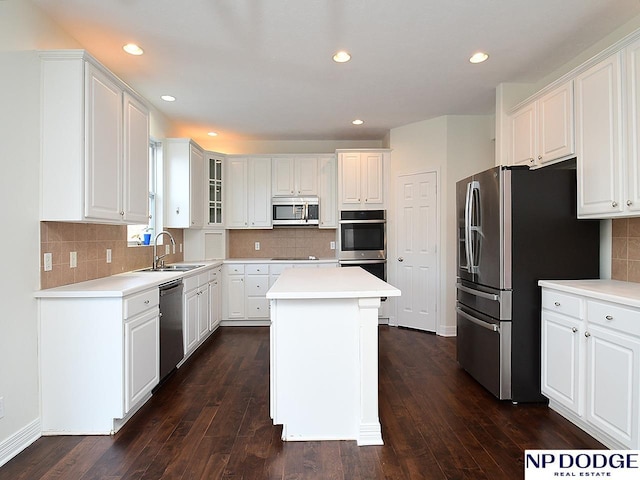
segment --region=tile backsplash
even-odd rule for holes
[[[295,257],[307,257],[311,255],[321,258],[336,258],[336,250],[330,249],[330,242],[336,241],[336,229],[323,229],[303,227],[297,228],[275,228],[271,230],[230,230],[228,241],[228,258],[272,258]],[[260,250],[255,250],[255,242],[260,242]]]
[[[40,262],[41,266],[40,284],[43,289],[109,276],[115,274],[151,266],[153,255],[153,248],[149,246],[128,247],[126,225],[112,225],[57,222],[40,222],[41,238]],[[184,243],[182,229],[169,229],[176,241],[176,252],[179,252],[179,245]],[[44,271],[44,253],[52,253],[52,271]],[[164,258],[167,263],[183,261],[183,253],[175,253]],[[70,268],[70,255],[73,251],[77,252],[77,267]],[[112,253],[112,263],[106,263],[106,252],[109,248]]]
[[[611,261],[612,279],[640,283],[640,218],[612,219],[612,250]]]

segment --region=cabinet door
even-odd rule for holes
[[[221,318],[221,298],[220,281],[221,275],[219,270],[216,277],[209,282],[209,327],[210,331],[215,330],[219,325]]]
[[[512,115],[510,119],[511,125],[511,165],[534,165],[536,156],[536,105],[535,102],[523,107]]]
[[[600,216],[622,212],[622,193],[623,179],[621,150],[622,150],[620,77],[621,67],[620,54],[615,54],[578,76],[575,81],[576,95],[576,152],[577,156],[578,216]]]
[[[204,213],[206,201],[204,194],[204,152],[194,145],[190,145],[190,155],[189,159],[190,165],[190,175],[189,179],[190,185],[190,226],[195,228],[202,227],[204,222]]]
[[[319,165],[319,200],[320,204],[319,209],[320,216],[319,223],[319,228],[337,228],[337,195],[336,158],[333,156],[320,158]]]
[[[124,178],[124,220],[130,223],[136,223],[145,224],[149,222],[149,116],[147,108],[125,91],[124,96],[124,148],[123,152]]]
[[[272,181],[273,196],[291,196],[295,194],[294,162],[294,158],[290,157],[276,157],[272,159],[273,178]]]
[[[359,205],[361,196],[361,166],[359,153],[341,153],[339,156],[340,180],[340,203],[350,205]]]
[[[627,99],[627,146],[627,195],[626,199],[627,209],[632,212],[640,211],[640,41],[636,41],[625,49],[626,59],[626,86],[628,94]]]
[[[596,325],[589,325],[587,332],[587,384],[586,417],[588,421],[620,442],[627,448],[638,448],[638,416],[640,392],[640,341],[636,338],[614,332]]]
[[[198,340],[203,340],[208,335],[209,329],[209,302],[210,298],[209,291],[209,283],[202,285],[198,288],[197,296],[198,302]]]
[[[227,186],[225,189],[225,226],[228,228],[247,228],[247,158],[230,158],[226,164],[225,173],[225,183]]]
[[[183,324],[184,337],[185,355],[188,355],[196,346],[198,339],[199,311],[199,300],[198,289],[193,289],[185,294],[184,308],[184,326]]]
[[[318,194],[318,159],[315,157],[296,157],[295,162],[294,174],[295,176],[295,194],[303,196],[312,196]]]
[[[159,381],[159,313],[157,309],[153,310],[132,319],[124,323],[125,339],[125,414],[155,387]]]
[[[383,204],[383,153],[362,153],[361,158],[362,165],[361,167],[362,181],[361,192],[364,197],[363,202],[366,204]]]
[[[542,351],[541,362],[542,378],[541,383],[542,393],[550,399],[558,402],[577,414],[582,415],[583,409],[582,400],[583,378],[582,380],[583,370],[581,366],[584,362],[581,344],[583,329],[583,322],[543,310],[542,317]]]
[[[249,228],[270,228],[272,225],[271,202],[271,158],[253,158],[249,160],[247,172],[248,208],[247,215]]]
[[[227,305],[227,315],[229,319],[245,319],[245,298],[244,275],[230,275],[225,278],[225,288],[228,293],[226,297]]]
[[[123,182],[122,165],[122,90],[112,79],[87,62],[85,107],[86,113],[85,164],[86,168],[85,183],[85,217],[108,220],[121,220],[123,212],[122,203]]]
[[[536,163],[544,164],[557,159],[570,156],[575,153],[574,126],[573,82],[571,81],[544,96],[537,102],[537,116],[538,122],[537,135],[538,139]]]

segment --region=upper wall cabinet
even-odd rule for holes
[[[204,222],[205,202],[204,190],[205,184],[204,167],[204,152],[201,147],[189,139],[166,139],[163,144],[164,148],[165,180],[165,209],[164,219],[166,227],[177,228],[201,228]]]
[[[337,218],[337,161],[335,155],[328,155],[319,158],[319,168],[318,172],[319,184],[319,195],[320,209],[319,228],[337,228],[338,223]]]
[[[318,194],[318,158],[314,156],[282,156],[282,157],[272,157],[272,196],[309,196]]]
[[[272,228],[271,201],[271,157],[228,157],[224,174],[225,194],[224,198],[225,206],[225,227],[231,229]]]
[[[83,50],[41,51],[42,70],[41,220],[113,223],[148,223],[148,190],[149,112],[142,99]]]
[[[510,116],[511,128],[511,141],[510,164],[515,165],[527,165],[532,167],[541,166],[556,161],[565,160],[575,154],[574,130],[574,110],[573,81],[569,81],[538,99],[521,107]]]
[[[386,188],[384,170],[389,158],[389,150],[376,150],[356,151],[338,150],[338,192],[340,209],[385,209],[384,193]]]

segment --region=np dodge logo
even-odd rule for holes
[[[569,477],[594,478],[605,478],[615,480],[640,479],[640,451],[636,450],[526,450],[525,455],[525,480],[535,480],[565,478]]]

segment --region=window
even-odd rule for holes
[[[161,231],[161,208],[159,208],[159,196],[158,188],[162,183],[158,173],[161,169],[162,146],[160,142],[151,140],[149,146],[149,223],[146,225],[129,225],[127,230],[129,246],[144,245],[150,244],[153,240],[156,231]]]

